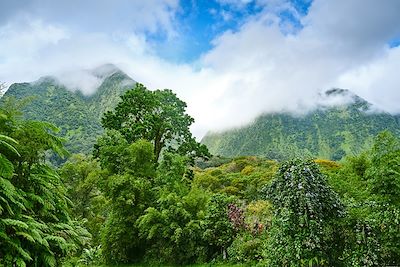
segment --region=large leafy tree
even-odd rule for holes
[[[154,147],[155,161],[158,161],[160,154],[163,149],[174,150],[181,154],[188,154],[194,156],[201,156],[208,157],[209,155],[207,148],[195,141],[189,129],[190,125],[194,122],[194,119],[186,113],[186,103],[181,100],[169,89],[150,91],[142,84],[136,83],[135,88],[126,92],[121,98],[121,102],[117,106],[114,111],[109,111],[105,113],[102,119],[102,124],[104,128],[118,130],[130,144],[140,139],[145,139],[151,141]]]
[[[105,197],[100,190],[100,181],[104,180],[105,173],[106,171],[100,169],[98,161],[88,156],[81,154],[76,154],[71,156],[65,164],[60,168],[59,173],[66,188],[68,197],[73,203],[72,215],[77,219],[83,219],[84,225],[92,235],[91,243],[93,247],[100,244],[100,230],[104,223],[108,213],[107,202]]]
[[[209,197],[207,193],[201,190],[190,187],[189,181],[186,177],[186,157],[177,154],[165,153],[161,162],[158,166],[157,173],[153,189],[156,195],[156,200],[137,221],[141,236],[145,237],[149,245],[147,252],[146,258],[156,259],[160,263],[166,263],[183,264],[192,263],[204,259],[206,255],[205,243],[202,237],[204,231],[203,226],[204,213]]]
[[[224,194],[214,194],[211,198],[207,206],[206,211],[206,215],[204,220],[204,224],[205,230],[203,236],[209,245],[209,256],[213,258],[222,255],[224,260],[226,259],[227,253],[227,249],[232,242],[234,238],[234,227],[228,217],[228,206],[234,199]]]
[[[104,165],[110,173],[105,182],[101,187],[105,195],[110,201],[110,212],[102,230],[102,248],[104,257],[107,263],[129,263],[141,260],[146,248],[145,240],[139,237],[139,232],[136,223],[136,221],[152,203],[153,195],[151,183],[154,179],[155,174],[153,148],[152,144],[144,140],[139,140],[125,147],[121,145],[114,147],[102,148],[100,157],[101,159],[103,154],[110,155],[108,150],[111,149],[113,153],[117,153],[118,148],[124,160],[121,162],[114,162],[109,165]]]
[[[372,193],[379,195],[385,202],[399,206],[400,206],[400,142],[394,135],[387,131],[386,131],[379,134],[375,139],[371,154],[371,166],[366,170],[366,175],[371,184],[371,189]]]
[[[282,164],[277,173],[275,178],[272,182],[265,190],[266,198],[272,202],[275,212],[274,217],[270,231],[270,239],[268,249],[266,256],[271,266],[301,266],[305,264],[312,266],[319,266],[325,264],[338,266],[337,258],[340,253],[341,249],[337,247],[340,243],[334,242],[335,234],[335,229],[331,224],[336,220],[342,216],[343,208],[336,193],[330,187],[327,183],[325,177],[320,171],[317,165],[312,161],[292,160]]]

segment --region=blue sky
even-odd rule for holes
[[[212,48],[212,41],[215,37],[228,30],[235,31],[244,23],[248,15],[255,15],[260,10],[255,5],[250,3],[245,5],[241,8],[236,8],[230,5],[218,3],[217,1],[211,1],[204,0],[196,2],[188,1],[183,1],[181,8],[177,15],[177,23],[182,26],[179,29],[179,36],[171,40],[160,34],[151,39],[155,41],[159,55],[170,60],[181,61],[192,61],[197,59],[201,54],[206,52]]]
[[[177,13],[176,22],[179,26],[179,35],[174,38],[168,38],[164,32],[148,35],[149,40],[154,43],[159,56],[168,60],[179,62],[189,62],[194,61],[212,48],[212,40],[226,31],[237,31],[246,21],[249,17],[254,16],[264,11],[262,6],[253,1],[241,4],[224,3],[219,1],[211,0],[201,0],[197,1],[181,1],[181,8]],[[282,24],[288,23],[293,26],[292,34],[303,27],[298,17],[294,16],[289,10],[284,10],[278,14],[282,20]],[[301,16],[305,16],[311,4],[311,0],[292,0],[290,2],[297,13]]]
[[[60,82],[72,90],[78,89],[87,94],[91,94],[102,81],[92,75],[89,70],[106,63],[113,63],[134,79],[143,83],[151,89],[160,88],[172,88],[188,105],[188,112],[197,120],[192,131],[199,137],[209,130],[220,130],[245,124],[264,112],[286,111],[297,113],[304,113],[321,105],[343,103],[349,99],[329,100],[320,97],[320,92],[335,87],[346,88],[374,104],[376,110],[384,110],[396,114],[400,113],[400,74],[400,0],[392,0],[208,0],[0,0],[0,81],[9,85],[15,82],[33,81],[45,75],[55,75]]]

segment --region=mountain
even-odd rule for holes
[[[92,70],[87,70],[85,74],[97,80],[99,85],[93,94],[87,95],[82,93],[83,90],[79,88],[70,89],[61,83],[58,78],[49,76],[30,83],[16,83],[10,86],[3,98],[12,97],[17,99],[32,98],[22,109],[25,119],[45,121],[53,123],[61,129],[60,133],[66,140],[66,148],[72,153],[90,153],[98,135],[102,133],[101,121],[102,113],[115,107],[120,100],[120,96],[127,90],[134,86],[135,81],[115,66],[111,64],[107,64]]]
[[[274,113],[264,114],[255,119],[252,123],[246,126],[221,132],[210,132],[202,139],[202,143],[206,145],[212,154],[230,157],[252,155],[263,156],[270,159],[283,160],[294,156],[323,158],[327,159],[340,160],[343,156],[356,154],[369,147],[375,135],[384,130],[388,130],[400,136],[400,119],[388,113],[381,111],[373,111],[373,106],[363,99],[344,89],[332,89],[323,94],[324,104],[319,105],[316,109],[304,115],[297,115],[289,113]],[[347,99],[343,104],[331,105],[338,99]]]

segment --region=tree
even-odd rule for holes
[[[145,237],[149,242],[150,246],[147,253],[150,258],[156,259],[160,263],[186,264],[193,263],[199,260],[204,260],[206,252],[206,244],[203,240],[202,235],[204,231],[202,226],[205,207],[209,196],[200,190],[191,190],[188,194],[181,196],[175,192],[163,193],[157,201],[157,205],[149,208],[144,212],[146,213],[137,220],[141,235]]]
[[[337,235],[332,223],[343,215],[343,208],[336,193],[327,184],[325,176],[320,172],[316,163],[312,161],[304,161],[295,159],[282,164],[277,173],[275,178],[269,186],[264,189],[265,197],[272,202],[274,209],[274,217],[270,231],[269,250],[265,252],[271,266],[299,266],[306,264],[312,266],[318,266],[324,262],[332,266],[339,265],[336,261],[341,252],[341,250],[333,240]]]
[[[386,202],[400,206],[400,142],[394,135],[387,131],[380,133],[376,138],[371,153],[371,166],[367,169],[366,174],[368,179],[371,183],[371,189],[372,193],[377,194],[383,198]]]
[[[205,231],[204,232],[204,238],[209,243],[210,257],[219,256],[222,252],[223,259],[226,259],[227,253],[227,249],[230,245],[234,238],[234,234],[235,230],[231,222],[228,217],[228,205],[233,202],[233,198],[228,196],[224,194],[214,194],[211,198],[207,206],[204,222]]]
[[[140,83],[136,83],[135,88],[128,91],[121,97],[121,101],[117,106],[114,111],[109,111],[105,113],[102,119],[102,124],[104,128],[117,130],[124,136],[128,143],[134,142],[140,139],[144,139],[148,140],[153,144],[154,148],[155,162],[159,160],[160,154],[163,149],[176,151],[181,154],[208,157],[209,153],[205,146],[195,141],[189,129],[190,125],[194,122],[193,118],[186,114],[186,103],[181,100],[169,89],[150,91]]]
[[[195,262],[205,258],[206,252],[206,244],[202,237],[204,231],[203,226],[204,213],[209,197],[207,193],[199,189],[194,188],[190,189],[190,181],[186,178],[187,161],[187,157],[167,152],[158,166],[157,171],[157,176],[155,180],[153,190],[156,195],[156,200],[137,221],[141,236],[145,237],[149,243],[149,247],[146,254],[147,258],[156,259],[160,263],[186,264]]]
[[[377,255],[378,265],[398,265],[400,262],[400,249],[398,245],[400,241],[400,230],[399,226],[400,214],[400,143],[399,139],[389,132],[385,131],[376,136],[370,155],[371,159],[371,163],[365,172],[371,195],[372,203],[371,211],[368,215],[369,218],[370,232],[374,232],[376,237],[373,241],[380,246]]]
[[[0,97],[2,97],[6,91],[6,86],[4,82],[0,82]]]
[[[346,246],[342,257],[347,266],[395,266],[400,264],[400,249],[398,245],[400,241],[400,231],[399,227],[400,213],[399,200],[400,174],[400,142],[391,132],[385,131],[377,135],[371,148],[356,156],[347,157],[341,168],[331,173],[330,182],[341,197],[346,206],[347,215],[345,221],[346,231],[345,242]]]
[[[118,170],[118,173],[111,173],[105,182],[102,189],[103,193],[110,201],[110,213],[102,230],[102,248],[104,257],[107,263],[131,263],[140,260],[144,254],[146,247],[145,240],[139,237],[139,231],[135,222],[151,204],[154,198],[151,184],[155,175],[153,147],[148,141],[143,140],[139,140],[125,147],[119,146],[120,152],[124,157],[125,161],[120,162],[119,166],[114,165],[110,170]],[[114,153],[118,152],[115,147],[111,147]],[[103,146],[102,153],[108,153]]]
[[[73,202],[72,214],[74,218],[84,221],[84,225],[92,235],[91,245],[96,246],[100,244],[100,231],[105,221],[108,212],[105,195],[101,193],[99,186],[100,182],[105,175],[105,171],[101,170],[98,162],[90,157],[83,154],[76,154],[71,156],[65,164],[60,168],[59,173],[66,188],[68,197]]]

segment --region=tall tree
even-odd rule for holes
[[[196,156],[208,157],[209,153],[205,146],[195,141],[189,129],[190,125],[194,122],[194,119],[186,113],[186,103],[179,99],[172,91],[168,89],[152,91],[147,90],[144,85],[137,83],[134,89],[128,91],[121,97],[121,101],[117,106],[114,111],[109,111],[105,113],[102,119],[102,124],[104,128],[118,130],[130,144],[140,139],[145,139],[151,141],[154,147],[155,162],[157,162],[163,149],[176,151],[181,154]]]
[[[375,139],[371,154],[371,165],[366,173],[368,178],[371,183],[371,189],[372,193],[378,194],[388,203],[400,206],[400,141],[391,133],[386,131],[379,134]]]
[[[337,257],[340,253],[341,249],[334,247],[338,245],[333,241],[335,236],[334,232],[333,222],[342,216],[343,212],[343,208],[338,196],[330,187],[327,183],[325,177],[320,171],[317,165],[312,161],[292,160],[282,164],[270,186],[265,189],[266,196],[273,204],[275,211],[274,217],[270,231],[269,251],[267,257],[271,266],[301,266],[305,264],[312,266],[319,266],[327,263],[333,266],[338,266]]]
[[[110,201],[110,213],[106,221],[102,230],[102,245],[103,255],[107,263],[129,263],[137,261],[141,259],[145,251],[146,247],[145,241],[139,237],[139,231],[136,225],[136,220],[143,214],[145,209],[152,203],[154,193],[151,187],[151,182],[155,176],[155,172],[153,154],[153,146],[148,141],[140,140],[126,147],[121,147],[121,154],[126,156],[125,161],[122,166],[116,168],[119,172],[108,177],[103,187],[103,191],[105,195]]]

